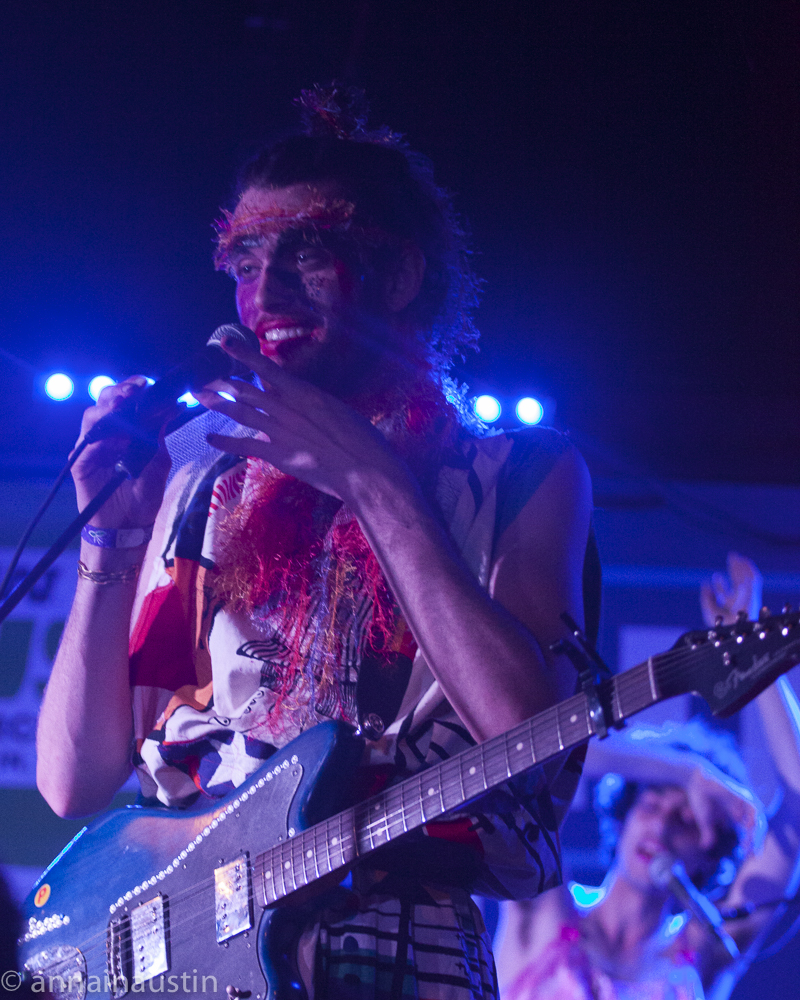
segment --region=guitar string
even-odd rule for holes
[[[290,841],[285,845],[276,845],[257,857],[263,859],[265,855],[278,854],[282,863],[286,853],[283,848],[290,847],[288,859],[292,865],[293,883],[297,884],[296,879],[294,862],[296,859],[291,856],[293,852],[290,845],[298,844],[303,840],[307,840],[312,832],[318,833],[320,829],[326,827],[328,823],[322,823],[303,832],[307,836]],[[642,676],[632,676],[636,670],[637,674],[641,674],[641,668],[647,666],[647,663],[639,665],[639,671],[635,668],[620,675],[617,675],[615,679],[618,683],[618,687],[626,686],[630,688],[633,687],[646,686],[649,679]],[[378,820],[366,824],[360,829],[368,835],[373,828],[387,830],[389,824],[393,822],[395,818],[406,811],[401,798],[399,810],[391,811],[388,812]],[[188,887],[180,893],[176,893],[174,897],[170,897],[174,903],[183,902],[187,902],[191,896],[204,889],[210,887],[211,879],[207,879]],[[697,652],[689,647],[684,647],[679,650],[670,651],[666,654],[659,654],[659,666],[663,667],[666,660],[669,658],[673,666],[679,660],[684,660],[689,656]],[[451,770],[461,770],[461,762],[457,762],[457,758],[452,758],[448,761],[444,761],[439,767],[443,767],[448,764],[453,765]],[[345,851],[345,843],[349,846],[350,842],[358,839],[349,834],[342,838],[341,852]],[[306,866],[304,861],[302,861],[303,870],[300,874],[301,886],[309,883],[305,871]],[[490,776],[488,777],[488,781],[492,786],[496,783],[502,784],[507,775],[503,775],[498,781]],[[421,785],[423,776],[430,782],[431,776],[430,771],[426,772],[422,772],[417,776],[420,780]],[[398,790],[400,786],[395,786],[394,789],[388,789],[385,798],[390,799],[391,793]],[[529,727],[533,737],[536,726],[532,719]],[[489,751],[501,752],[499,743],[493,746]],[[549,729],[552,724],[554,718],[548,718],[544,723]],[[286,887],[284,877],[284,892],[280,894],[278,898],[290,894],[285,891]],[[483,757],[481,763],[486,764],[486,758],[487,754],[485,752],[479,756]],[[262,860],[261,864],[262,872],[267,866],[267,862]],[[436,810],[431,809],[430,819],[437,818],[433,814]],[[555,712],[551,709],[546,713],[542,713],[555,716]],[[424,812],[420,809],[420,821],[424,816]],[[87,952],[91,947],[87,940],[86,947]],[[415,828],[423,824],[421,822],[416,824],[411,828]],[[331,870],[335,871],[337,867],[344,867],[338,864]],[[125,934],[120,935],[121,940],[124,940]],[[435,815],[441,815],[442,811],[438,811]],[[105,936],[105,931],[103,931],[99,936]],[[179,922],[175,922],[176,930]],[[470,748],[474,752],[477,748]],[[469,754],[469,751],[464,751],[465,754]],[[364,812],[363,807],[359,811]],[[362,803],[362,807],[367,805]],[[543,727],[539,725],[540,730]]]
[[[293,887],[287,890],[284,877],[284,891],[278,894],[277,899],[284,898],[297,888],[301,888],[315,881],[317,877],[310,879],[306,877],[305,852],[306,842],[313,839],[315,844],[313,849],[317,847],[315,834],[324,831],[332,820],[326,820],[304,831],[297,837],[283,844],[275,845],[260,854],[254,859],[253,866],[254,873],[257,864],[261,873],[269,867],[274,871],[275,865],[263,860],[268,856],[279,856],[282,865],[287,859],[291,864]],[[497,743],[487,749],[488,744],[478,744],[435,766],[441,770],[442,776],[449,763],[452,771],[459,770],[459,780],[463,779],[461,753],[466,757],[472,754],[483,759],[479,761],[485,766],[489,754],[495,753],[507,756],[509,748],[501,749],[501,743],[511,738],[511,732],[517,738],[522,735],[518,730],[527,728],[531,731],[529,737],[535,745],[536,730],[551,729],[553,722],[558,722],[557,712],[565,703],[560,706],[554,706],[499,737]],[[378,819],[359,826],[360,832],[370,839],[370,844],[367,853],[374,849],[372,833],[375,829],[388,832],[389,826],[409,811],[409,807],[403,804],[401,784],[388,789],[380,796],[390,808]],[[676,676],[687,661],[695,657],[699,649],[707,649],[709,640],[704,634],[703,640],[693,648],[689,644],[652,657],[654,664],[658,666],[659,679],[663,681],[668,675]],[[619,698],[622,694],[621,687],[627,687],[630,691],[638,687],[648,688],[650,677],[644,674],[649,665],[649,660],[633,668],[611,678],[615,683]],[[211,887],[214,877],[202,879],[173,895],[167,897],[172,906],[189,902],[193,896]],[[428,818],[420,807],[420,821],[413,821],[410,832],[448,812],[455,810],[458,806],[443,810],[439,807],[432,810]],[[88,953],[101,945],[104,949],[107,929],[103,929],[90,937],[79,949]],[[358,836],[349,833],[341,838],[339,853],[343,855],[350,843],[354,841],[357,851],[359,846]],[[489,790],[502,784],[509,777],[507,773],[498,778],[487,775],[486,779],[489,783]],[[419,780],[421,793],[424,778],[428,782],[432,777],[432,769],[427,769],[413,776]],[[353,810],[363,813],[371,804],[374,808],[376,796],[357,806]],[[121,943],[126,943],[126,936],[132,936],[132,930],[120,932],[119,939]],[[346,867],[348,862],[334,866],[321,874],[331,874],[339,868]],[[396,804],[391,801],[393,791],[401,796],[397,808],[392,808]],[[299,858],[295,857],[297,850],[293,851],[292,846],[303,844]],[[176,921],[170,924],[170,932],[178,927],[181,921]],[[302,869],[298,874],[295,870],[295,860],[300,862]],[[744,641],[756,634],[756,630],[744,636]],[[720,640],[722,644],[730,642],[732,636]],[[793,625],[797,622],[783,620],[783,624]],[[444,791],[440,783],[440,800]],[[415,800],[414,811],[419,807],[419,803]],[[394,837],[390,835],[389,840],[402,835],[398,833]],[[92,937],[98,938],[96,944],[92,942]],[[769,630],[770,622],[763,623]],[[290,856],[286,859],[286,848]],[[297,874],[301,876],[297,884]],[[757,640],[754,645],[762,640]]]
[[[401,798],[399,810],[389,811],[378,820],[365,824],[360,828],[369,836],[373,829],[381,829],[386,831],[388,827],[398,816],[407,811],[403,804]],[[636,667],[632,670],[616,676],[618,687],[627,687],[646,686],[648,679],[641,676],[631,676],[635,671],[639,673],[642,667],[646,667],[647,663],[639,665],[639,672]],[[665,661],[670,660],[673,667],[678,660],[684,660],[694,655],[696,651],[687,646],[677,650],[669,651],[665,654],[658,654],[659,667],[664,667]],[[174,897],[171,897],[175,903],[188,901],[188,899],[194,893],[210,886],[211,880],[209,879],[197,883],[193,886],[188,887],[180,893],[176,893]],[[299,843],[301,839],[311,839],[302,835],[301,838],[288,842],[287,845],[277,845],[258,856],[263,859],[264,855],[275,854],[279,854],[282,862],[286,852],[280,848]],[[451,770],[461,770],[461,763],[457,761],[457,758],[452,758],[448,761],[444,761],[439,767],[443,767],[448,764],[453,765]],[[323,823],[304,831],[304,834],[311,834],[312,831],[319,832],[320,827],[324,828],[327,824]],[[345,842],[349,846],[350,842],[355,839],[349,833],[346,837],[342,838],[342,852],[345,848]],[[303,860],[303,870],[300,876],[302,885],[308,884],[305,869],[305,863]],[[502,784],[507,775],[503,775],[498,782],[490,776],[487,779],[492,786],[496,783]],[[431,778],[430,770],[427,772],[421,772],[417,777],[421,780],[424,775],[429,782]],[[391,798],[391,793],[398,790],[400,786],[396,786],[392,789],[387,790],[386,797],[387,799]],[[536,725],[532,720],[528,727],[531,732],[532,737],[535,731]],[[430,819],[436,818],[434,811],[438,815],[442,814],[441,810],[437,811],[432,808]],[[488,752],[502,752],[498,743]],[[552,725],[553,717],[546,720],[542,720],[548,728]],[[294,858],[290,857],[288,860],[292,863],[292,871],[294,877]],[[552,709],[543,714],[554,716],[555,712]],[[486,764],[486,752],[480,755],[484,758],[481,763]],[[262,860],[261,864],[262,868],[267,867],[267,863]],[[420,819],[424,818],[424,812],[420,809]],[[416,828],[423,823],[419,822],[411,827]],[[285,892],[280,894],[278,898],[289,894]],[[343,867],[337,864],[332,870],[336,871],[336,867]],[[477,748],[470,748],[474,752]],[[464,751],[465,754],[469,754],[469,751]],[[364,812],[363,807],[359,811]],[[292,879],[296,883],[296,877]],[[362,807],[367,805],[362,803]],[[290,856],[292,852],[290,849]]]

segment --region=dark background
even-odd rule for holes
[[[414,146],[430,155],[470,225],[486,292],[478,316],[485,346],[461,371],[474,387],[502,395],[538,391],[556,400],[556,424],[575,433],[594,470],[642,469],[669,478],[800,483],[798,396],[798,145],[800,5],[795,0],[656,2],[649,0],[486,0],[471,3],[361,0],[252,0],[97,3],[54,1],[3,5],[0,20],[2,263],[0,326],[5,402],[0,460],[5,467],[55,468],[75,434],[86,391],[79,386],[74,402],[59,405],[41,398],[41,377],[60,368],[86,380],[94,374],[162,373],[233,314],[230,279],[211,270],[212,220],[230,196],[232,177],[246,155],[295,124],[291,101],[301,87],[336,77],[363,85],[372,98],[376,119],[407,133]]]

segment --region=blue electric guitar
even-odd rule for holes
[[[34,990],[69,1000],[83,1000],[87,993],[106,998],[141,995],[192,998],[204,993],[262,1000],[298,1000],[305,995],[291,962],[292,915],[294,903],[339,880],[360,860],[431,821],[475,803],[489,790],[659,701],[692,691],[703,697],[717,716],[734,712],[800,660],[800,615],[796,612],[684,635],[672,649],[572,697],[498,737],[482,743],[340,812],[363,745],[345,724],[330,722],[312,728],[279,752],[236,791],[205,809],[185,812],[136,807],[109,813],[81,831],[42,875],[25,904],[20,958]]]

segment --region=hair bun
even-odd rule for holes
[[[305,133],[310,136],[331,138],[386,145],[406,151],[406,145],[402,133],[396,133],[386,126],[370,129],[366,128],[371,110],[364,91],[360,88],[334,82],[325,87],[315,84],[312,88],[301,91],[301,96],[294,101],[300,109]]]
[[[333,137],[341,139],[365,138],[367,134],[366,126],[369,115],[369,104],[364,91],[359,88],[334,83],[326,87],[315,84],[311,89],[301,91],[301,96],[294,101],[300,108],[304,129],[308,135]]]

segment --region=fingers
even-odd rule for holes
[[[272,388],[279,392],[281,388],[305,384],[302,380],[292,375],[254,349],[249,347],[241,341],[231,337],[222,339],[221,347],[230,355],[245,365],[263,380],[269,383]]]
[[[709,581],[701,583],[700,596],[701,609],[705,623],[710,627],[714,626],[716,617],[720,613],[719,606]]]
[[[207,434],[207,441],[214,447],[225,453],[236,455],[242,458],[250,457],[259,458],[269,462],[271,457],[270,443],[268,438],[244,438],[213,434]]]
[[[211,384],[213,388],[208,387],[194,393],[200,403],[208,408],[224,414],[238,423],[256,430],[266,432],[275,424],[275,411],[280,408],[277,401],[270,399],[265,393],[246,383],[235,384],[222,381],[218,381]],[[232,399],[219,394],[223,392]]]

